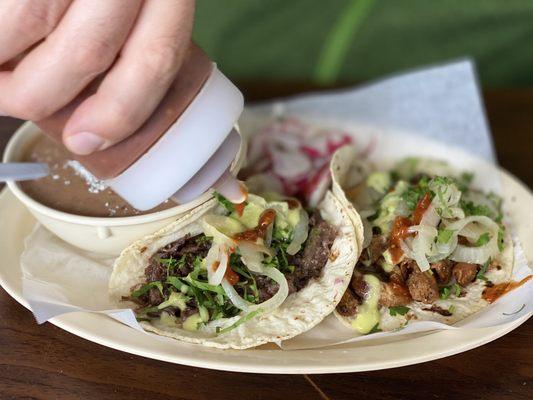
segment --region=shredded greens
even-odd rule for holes
[[[389,313],[391,316],[402,315],[402,316],[406,314],[410,311],[410,308],[405,306],[397,306],[393,307],[389,307]]]
[[[146,283],[132,292],[130,298],[141,305],[136,311],[138,319],[145,320],[160,318],[163,323],[182,324],[183,329],[193,330],[206,328],[211,329],[210,322],[239,317],[232,325],[214,323],[216,332],[222,334],[235,328],[265,311],[268,303],[270,308],[286,299],[288,290],[285,275],[295,271],[294,254],[290,255],[287,250],[293,241],[295,228],[305,210],[298,208],[290,208],[279,199],[269,204],[265,199],[251,195],[242,212],[237,214],[235,205],[219,193],[214,193],[215,197],[225,211],[218,210],[211,225],[202,225],[205,233],[182,239],[181,243],[174,242],[163,248],[150,260],[149,268],[154,272],[147,272],[147,278],[156,280]],[[235,235],[251,232],[260,225],[260,217],[267,209],[274,216],[268,224],[268,231],[255,239],[237,239]],[[270,284],[276,285],[277,292],[282,292],[276,299],[276,303],[272,301],[279,293],[269,294],[258,286],[259,274],[269,277],[260,281],[261,285]],[[224,274],[215,275],[218,268],[224,268]],[[241,241],[247,242],[249,247],[242,247]],[[281,284],[285,285],[284,293],[280,290]],[[308,218],[305,214],[304,224],[308,224]],[[270,294],[270,300],[262,299]],[[244,260],[245,249],[248,262]],[[157,288],[157,293],[152,292],[152,288]],[[265,301],[265,307],[260,306]]]

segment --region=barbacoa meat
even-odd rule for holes
[[[302,249],[294,257],[288,256],[289,264],[295,266],[294,272],[285,274],[289,288],[289,294],[296,292],[304,288],[310,280],[319,277],[331,254],[331,248],[338,233],[337,228],[322,219],[319,213],[315,212],[310,219],[309,223],[310,227],[309,235]],[[278,284],[266,277],[259,276],[256,278],[261,302],[267,300],[277,292],[278,288]]]
[[[291,282],[296,292],[305,287],[310,280],[319,277],[330,256],[332,245],[338,233],[337,228],[322,219],[319,213],[316,211],[310,219],[310,231],[307,240],[303,249],[296,255],[294,260],[295,270],[287,277]]]
[[[202,235],[191,237],[187,235],[162,248],[151,257],[148,265],[145,270],[146,281],[149,282],[165,280],[167,275],[167,266],[159,260],[164,259],[170,259],[179,260],[185,255],[185,262],[182,266],[171,271],[171,275],[175,276],[184,277],[188,275],[193,269],[193,265],[194,259],[198,256],[204,259],[212,243]]]
[[[357,308],[360,303],[359,298],[354,294],[350,288],[348,287],[336,308],[337,312],[342,316],[349,317],[353,316],[357,314]]]

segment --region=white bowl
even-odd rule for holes
[[[49,230],[65,241],[81,249],[108,255],[118,255],[123,249],[134,241],[163,227],[188,211],[210,199],[211,193],[205,193],[194,201],[161,211],[143,215],[124,217],[96,217],[82,216],[59,211],[41,204],[26,194],[16,182],[8,181],[7,185],[16,197],[24,204],[37,220]],[[18,129],[9,141],[3,156],[3,162],[20,162],[25,148],[42,132],[33,123],[27,122]],[[234,173],[239,170],[244,160],[246,150],[245,140],[242,140],[240,149],[230,169]]]

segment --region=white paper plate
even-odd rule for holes
[[[527,320],[527,316],[510,324],[497,327],[471,330],[454,330],[408,335],[386,340],[380,339],[323,349],[284,351],[273,345],[242,351],[213,349],[183,343],[138,332],[103,315],[77,312],[52,319],[51,323],[71,333],[91,341],[119,350],[159,360],[200,367],[231,371],[269,373],[328,373],[364,371],[398,367],[433,360],[466,351],[494,340],[516,328]],[[27,304],[22,297],[19,258],[23,248],[23,241],[36,221],[6,188],[0,195],[0,228],[3,235],[0,244],[0,283],[10,295],[27,308]],[[518,229],[518,234],[523,244],[533,243],[533,224],[523,223],[530,220],[533,207],[533,196],[524,185],[507,173],[501,172],[505,200],[511,210],[510,219]],[[527,259],[531,261],[533,249],[525,248]]]

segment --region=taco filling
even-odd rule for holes
[[[354,202],[362,217],[365,227],[364,249],[358,261],[349,287],[336,309],[337,313],[357,331],[364,334],[379,330],[384,319],[391,327],[391,317],[399,317],[404,324],[425,314],[436,314],[444,323],[454,321],[455,307],[461,306],[463,317],[476,297],[483,297],[483,289],[492,287],[491,276],[496,280],[503,279],[502,254],[505,247],[505,229],[502,223],[501,199],[493,194],[487,194],[472,188],[472,174],[453,176],[444,164],[415,159],[406,159],[390,171],[370,173],[357,187],[345,190],[348,198]]]
[[[269,312],[280,306],[288,296],[306,287],[310,281],[319,277],[331,256],[331,248],[338,235],[338,228],[321,218],[320,213],[316,211],[310,217],[297,200],[281,198],[274,196],[264,198],[250,194],[246,202],[239,205],[232,204],[222,196],[216,195],[219,205],[215,210],[204,215],[200,220],[201,234],[188,234],[158,249],[149,259],[144,271],[143,282],[135,285],[124,299],[135,302],[138,306],[135,312],[139,320],[162,325],[177,327],[189,331],[200,331],[213,334],[225,333],[260,314]]]

